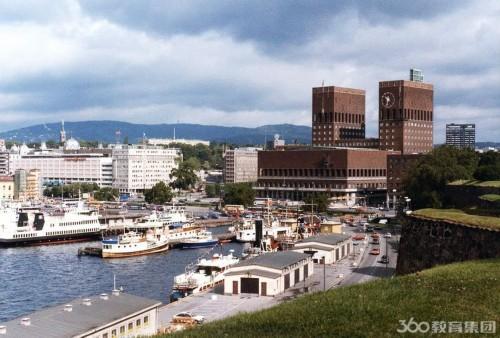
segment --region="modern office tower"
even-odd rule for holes
[[[249,147],[245,148],[239,148],[227,150],[224,155],[224,162],[223,175],[224,183],[230,183],[253,182],[257,181],[258,165],[258,152],[262,148],[254,148]]]
[[[467,148],[475,149],[475,124],[446,124],[446,144],[462,149]]]

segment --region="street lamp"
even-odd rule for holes
[[[323,264],[323,278],[324,286],[323,291],[326,291],[326,256],[322,256]]]
[[[395,212],[396,209],[396,194],[397,190],[395,189],[392,190],[393,194],[393,208]]]

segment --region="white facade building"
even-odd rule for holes
[[[67,154],[60,152],[40,152],[23,155],[10,154],[10,166],[9,171],[12,173],[19,169],[29,170],[38,169],[44,183],[56,182],[71,183],[95,183],[102,187],[110,187],[113,181],[112,158],[103,156],[102,154]]]
[[[245,148],[239,148],[227,150],[224,155],[224,168],[223,173],[224,179],[224,183],[256,182],[258,177],[258,152],[262,148],[255,148],[247,147]]]
[[[113,147],[112,153],[113,161],[113,174],[114,178],[113,187],[117,189],[121,192],[130,193],[142,192],[146,189],[150,189],[157,183],[162,181],[167,184],[171,181],[170,174],[173,169],[178,167],[178,163],[182,160],[182,155],[179,149],[171,148],[166,149],[159,147],[139,145],[118,145]]]

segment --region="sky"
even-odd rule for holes
[[[0,131],[36,124],[60,121],[116,120],[140,123],[193,123],[233,126],[254,126],[285,123],[311,126],[311,88],[323,84],[366,89],[367,136],[377,137],[378,81],[408,79],[411,67],[423,69],[425,81],[434,85],[435,143],[443,142],[445,123],[476,123],[477,141],[500,141],[500,1],[427,0],[413,1],[386,0],[314,1],[275,0],[249,1],[225,0],[211,1],[85,0],[0,0]]]

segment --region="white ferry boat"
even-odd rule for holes
[[[169,249],[169,239],[164,230],[162,229],[150,229],[143,233],[130,231],[118,236],[117,238],[107,239],[102,239],[102,258],[119,258],[136,256],[161,252],[165,251]]]
[[[253,219],[244,219],[243,218],[242,223],[238,224],[236,228],[235,227],[236,237],[236,241],[241,242],[254,242],[256,238],[255,225],[255,220]]]
[[[234,250],[230,250],[228,255],[215,254],[209,259],[200,259],[194,266],[188,266],[185,273],[175,277],[170,300],[172,302],[184,297],[212,288],[219,284],[223,283],[224,277],[224,272],[233,265],[239,262],[239,259],[233,255]]]
[[[90,240],[99,237],[101,232],[101,226],[99,222],[97,210],[86,207],[81,201],[75,203],[67,202],[57,206],[43,206],[29,207],[13,204],[4,206],[0,208],[0,246],[14,246],[48,244],[67,242]]]

